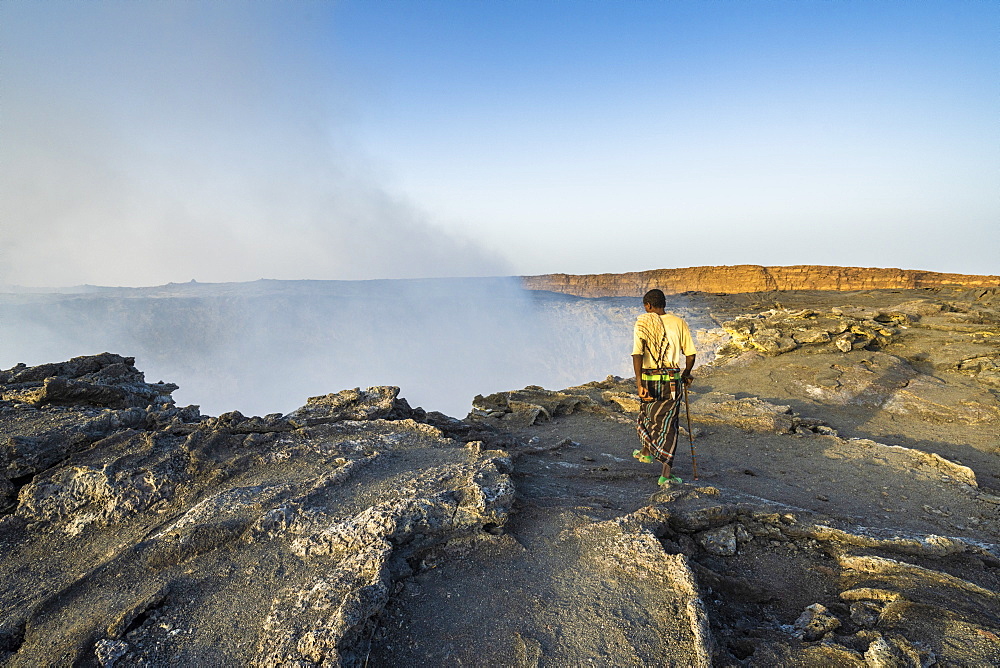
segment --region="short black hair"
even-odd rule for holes
[[[653,308],[665,308],[666,304],[665,294],[660,289],[651,289],[643,296],[643,303],[648,305]]]

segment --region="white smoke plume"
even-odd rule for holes
[[[176,281],[239,281],[263,278],[367,278],[500,275],[511,272],[503,259],[470,240],[444,234],[416,208],[383,187],[387,179],[349,139],[357,113],[354,75],[336,61],[331,41],[337,25],[334,2],[149,2],[48,0],[0,3],[0,84],[3,88],[0,169],[0,285],[152,285]]]

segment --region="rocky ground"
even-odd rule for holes
[[[535,387],[476,398],[465,421],[411,407],[388,387],[318,396],[290,415],[206,417],[169,399],[175,385],[146,382],[131,359],[108,354],[0,373],[0,665],[371,665],[980,666],[1000,664],[1000,302],[997,291],[938,288],[929,290],[685,295],[682,311],[700,332],[699,341],[720,344],[715,362],[698,368],[689,398],[698,480],[686,431],[675,470],[686,482],[665,490],[657,488],[658,467],[634,460],[634,380],[614,378],[556,391]]]

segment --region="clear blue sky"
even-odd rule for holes
[[[121,1],[2,0],[0,9],[0,284],[59,285],[78,283],[145,285],[174,281],[610,272],[713,264],[832,264],[1000,274],[1000,3],[991,1],[892,1],[519,2]]]

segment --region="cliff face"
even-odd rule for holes
[[[619,274],[578,275],[556,274],[522,277],[526,289],[553,291],[585,297],[639,297],[651,288],[658,288],[669,294],[694,291],[730,294],[779,290],[827,290],[844,291],[878,289],[910,289],[955,285],[972,288],[1000,287],[1000,276],[967,275],[887,268],[840,267],[805,265],[768,267],[757,265],[734,265],[730,266],[710,266],[652,270]]]

